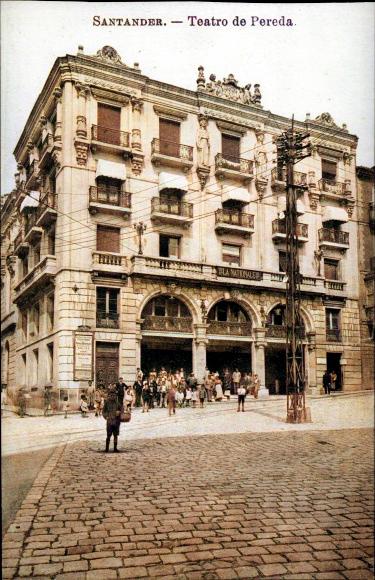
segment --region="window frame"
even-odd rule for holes
[[[241,267],[242,263],[242,254],[243,246],[240,244],[233,244],[225,242],[222,242],[222,261],[226,266],[233,267]],[[236,262],[230,262],[225,260],[224,257],[225,255],[230,256],[230,254],[225,254],[225,246],[235,248],[239,249],[238,250],[238,263]]]

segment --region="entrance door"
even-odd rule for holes
[[[286,394],[286,362],[285,345],[276,345],[267,345],[265,352],[265,382],[270,394]]]
[[[101,385],[106,386],[110,383],[117,382],[119,375],[119,344],[114,343],[96,342],[96,385],[99,386]]]
[[[342,370],[341,363],[341,353],[327,353],[327,369],[329,373],[335,371],[337,378],[336,383],[335,390],[342,390],[343,384]]]

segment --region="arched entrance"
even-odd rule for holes
[[[192,371],[192,346],[193,332],[191,312],[184,302],[175,296],[167,295],[160,295],[151,299],[142,310],[141,319],[142,340],[141,345],[141,367],[146,376],[153,369],[159,370],[163,367],[170,372],[182,368],[188,373]]]
[[[286,324],[285,317],[286,313],[285,305],[277,304],[268,314],[266,326],[266,334],[267,346],[265,350],[265,382],[270,394],[286,394]],[[306,338],[305,327],[304,325],[299,329],[302,339]]]
[[[219,372],[222,376],[227,370],[231,373],[236,369],[242,372],[251,372],[252,368],[251,354],[252,338],[252,323],[249,315],[244,308],[234,301],[225,300],[221,300],[212,307],[208,313],[207,322],[208,326],[207,331],[208,344],[207,345],[207,366],[210,371],[215,372]]]

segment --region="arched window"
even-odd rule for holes
[[[211,334],[238,335],[249,336],[252,330],[252,326],[250,318],[245,310],[238,304],[230,301],[222,300],[212,307],[208,314],[208,322],[209,324],[208,333]]]
[[[278,304],[269,312],[266,325],[267,329],[267,336],[274,338],[286,338],[286,309],[285,305]],[[305,329],[303,320],[301,318],[301,326],[296,331],[301,333],[301,338],[305,338]]]
[[[192,332],[192,316],[187,306],[180,300],[173,296],[165,295],[161,295],[150,300],[143,309],[141,317],[143,319],[142,330],[160,330],[180,332]]]

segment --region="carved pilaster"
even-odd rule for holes
[[[62,89],[58,87],[54,90],[53,94],[56,102],[56,120],[54,138],[55,141],[60,142],[62,138]]]
[[[258,178],[260,179],[256,179],[255,183],[256,189],[258,193],[258,196],[260,200],[262,199],[267,187],[267,183],[268,183],[267,179]]]
[[[75,85],[78,97],[78,110],[76,132],[77,136],[83,138],[87,138],[87,132],[86,109],[86,105],[87,87],[77,82]]]
[[[141,151],[142,147],[141,142],[141,130],[139,129],[133,128],[132,131],[132,136],[131,147],[136,150]]]
[[[86,166],[88,158],[89,143],[86,141],[79,139],[81,140],[75,140],[76,157],[77,165],[82,166]]]

